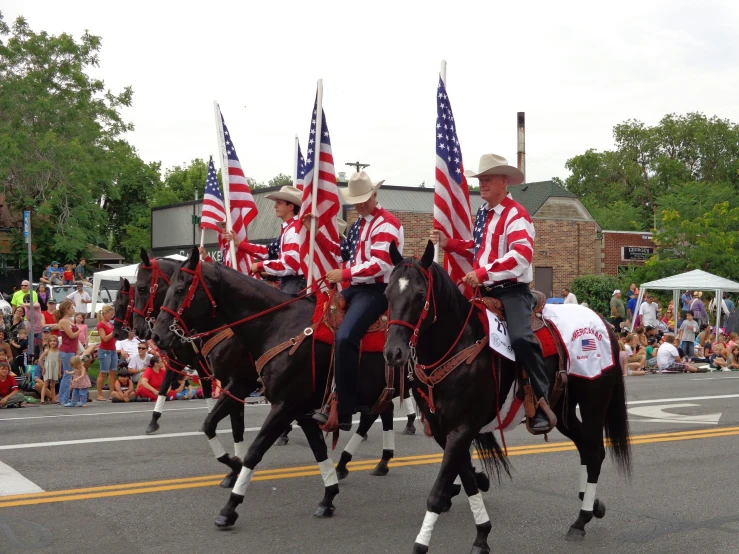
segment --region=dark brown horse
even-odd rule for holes
[[[499,399],[493,367],[494,352],[486,347],[469,363],[462,363],[430,391],[415,374],[415,364],[431,365],[447,355],[451,357],[487,337],[478,317],[468,317],[472,306],[442,268],[433,262],[434,248],[429,242],[422,259],[403,258],[391,244],[391,258],[395,266],[386,293],[390,306],[390,320],[405,323],[391,326],[385,348],[386,363],[399,368],[407,367],[418,405],[427,419],[434,437],[444,451],[442,464],[427,501],[427,512],[413,549],[414,554],[426,554],[435,522],[446,503],[449,486],[455,477],[467,464],[471,445],[475,442],[487,468],[497,472],[508,471],[508,464],[492,433],[480,433],[481,429],[495,418]],[[610,439],[612,454],[620,469],[628,474],[630,470],[629,430],[621,368],[617,364],[595,380],[570,378],[565,399],[556,407],[557,429],[574,442],[580,455],[580,497],[582,505],[577,519],[566,535],[571,540],[583,539],[585,526],[593,517],[603,518],[606,506],[594,496],[605,452],[603,433]],[[481,554],[490,552],[487,540],[491,525],[475,480],[462,473],[462,483],[469,498],[478,532],[471,552]],[[613,359],[618,360],[619,349],[615,335],[609,333]],[[558,365],[558,358],[552,357],[546,359],[553,374]],[[515,367],[506,375],[500,375],[500,380],[515,381]],[[411,337],[419,322],[417,345],[413,347]],[[432,312],[422,319],[424,307]],[[581,420],[575,413],[579,406]]]

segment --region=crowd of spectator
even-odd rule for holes
[[[76,266],[69,264],[62,270],[57,262],[50,263],[35,291],[28,281],[24,281],[8,302],[0,301],[2,312],[0,319],[0,408],[19,407],[29,404],[57,405],[65,407],[82,407],[87,404],[91,387],[90,368],[97,360],[98,369],[96,401],[130,402],[156,400],[164,375],[164,363],[147,342],[140,340],[130,331],[126,339],[118,341],[113,336],[113,307],[106,305],[98,312],[95,327],[88,328],[86,316],[91,298],[82,288],[86,282],[85,259]],[[202,395],[197,375],[184,374],[168,389],[167,400],[192,399]],[[47,285],[75,284],[77,289],[57,305]],[[106,388],[110,398],[105,397]]]

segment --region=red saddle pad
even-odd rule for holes
[[[386,339],[385,332],[381,331],[376,332],[368,333],[363,337],[361,344],[361,352],[383,352]],[[323,320],[327,308],[329,304],[329,295],[324,292],[317,294],[316,308],[312,318],[312,323]],[[326,344],[334,344],[334,334],[325,323],[321,323],[314,332],[315,339]]]

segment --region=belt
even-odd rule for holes
[[[285,276],[279,277],[279,281],[283,282],[288,281],[302,280],[306,279],[302,276],[294,275],[289,275]]]
[[[520,283],[514,280],[510,279],[496,282],[492,285],[483,286],[482,288],[486,291],[489,292],[497,291],[507,289],[516,286],[520,285],[524,285],[528,286],[528,283]]]

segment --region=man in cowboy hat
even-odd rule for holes
[[[540,345],[535,339],[529,322],[535,303],[529,285],[533,278],[532,263],[535,231],[529,215],[523,206],[513,200],[507,189],[508,185],[517,185],[524,182],[524,176],[520,170],[508,164],[504,157],[494,154],[485,154],[480,159],[478,171],[466,171],[465,176],[479,179],[481,197],[486,201],[477,212],[473,241],[451,240],[438,230],[431,231],[431,241],[439,244],[445,251],[459,253],[472,261],[474,270],[468,273],[463,280],[470,287],[480,287],[483,295],[497,298],[503,303],[507,317],[507,328],[516,359],[527,371],[534,392],[541,402],[548,402],[549,382]],[[552,426],[542,407],[538,404],[535,416],[530,423],[531,431],[538,434],[550,431]]]
[[[370,326],[387,310],[388,304],[384,294],[393,266],[390,260],[389,247],[394,242],[399,251],[403,251],[404,239],[403,228],[399,221],[378,203],[377,192],[384,181],[373,183],[365,171],[352,174],[347,189],[340,189],[345,202],[354,206],[359,217],[350,229],[347,237],[348,259],[343,269],[331,270],[325,277],[331,283],[349,282],[349,287],[342,291],[348,306],[346,315],[336,334],[335,343],[336,380],[339,406],[339,429],[351,430],[351,418],[357,407],[359,383],[359,357],[360,341]],[[314,418],[323,422],[328,420],[327,414],[315,413]]]
[[[305,288],[306,284],[300,265],[300,245],[298,229],[298,215],[302,199],[302,192],[294,186],[283,186],[279,191],[268,194],[264,198],[274,200],[275,215],[282,220],[280,236],[269,246],[254,244],[239,239],[233,232],[225,233],[224,238],[228,241],[232,239],[238,250],[250,254],[261,261],[253,264],[250,269],[250,273],[259,273],[263,272],[278,277],[280,290],[294,295]]]

